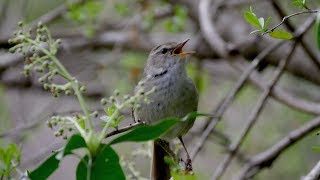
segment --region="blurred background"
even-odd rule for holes
[[[109,97],[116,88],[123,94],[131,94],[140,77],[149,52],[153,46],[169,41],[179,42],[190,39],[185,48],[197,52],[188,59],[187,72],[197,86],[200,95],[199,112],[212,114],[235,84],[242,73],[243,69],[263,50],[280,41],[257,34],[248,34],[254,29],[242,18],[243,14],[251,5],[258,17],[272,17],[270,27],[279,23],[284,15],[288,15],[302,10],[292,5],[292,0],[236,0],[214,1],[210,3],[208,16],[218,35],[225,43],[229,56],[223,56],[209,45],[203,33],[203,28],[211,25],[202,21],[199,10],[201,0],[86,0],[81,1],[63,0],[0,0],[0,146],[4,147],[11,143],[22,145],[21,170],[32,169],[53,151],[62,147],[64,139],[55,137],[53,131],[46,126],[46,122],[53,114],[70,114],[81,111],[75,97],[67,96],[56,98],[44,90],[38,80],[39,76],[34,72],[30,78],[23,75],[23,58],[16,54],[10,54],[7,50],[11,47],[7,42],[16,29],[18,22],[22,20],[32,27],[40,20],[49,27],[54,38],[60,38],[62,42],[58,57],[70,72],[87,86],[86,98],[90,103],[90,109],[101,109],[100,102],[101,97]],[[303,37],[305,48],[299,45],[296,49],[285,71],[276,87],[291,97],[314,103],[314,111],[308,113],[301,108],[296,108],[273,95],[269,97],[257,121],[239,150],[240,154],[231,164],[222,179],[233,179],[249,158],[271,147],[291,132],[307,123],[320,114],[320,85],[320,70],[314,61],[320,62],[320,52],[317,48],[313,27]],[[193,162],[194,170],[200,179],[209,179],[227,152],[228,146],[237,139],[245,126],[249,116],[264,88],[259,86],[259,82],[268,82],[278,62],[287,55],[290,49],[289,44],[285,44],[269,54],[258,67],[254,75],[258,78],[258,82],[248,81],[237,95],[234,101],[223,115],[221,121],[210,135]],[[262,169],[254,179],[299,179],[309,171],[320,158],[320,153],[311,149],[320,145],[320,137],[311,131],[307,136],[288,148],[275,160],[270,168]],[[149,176],[149,144],[126,143],[115,147],[124,161],[132,164],[135,170],[125,169],[133,180]],[[50,179],[75,179],[74,172],[78,160],[73,157],[68,157]],[[186,136],[187,146],[190,151],[199,140],[208,123],[204,118],[199,118],[194,126]],[[306,14],[290,19],[291,28],[285,24],[280,27],[289,31],[300,27],[311,14]],[[310,9],[320,8],[320,1],[312,0],[307,2]],[[128,118],[124,120],[123,125],[131,122],[130,112],[125,112]],[[134,176],[132,172],[140,172],[139,178]]]

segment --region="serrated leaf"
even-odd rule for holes
[[[320,13],[318,13],[317,18],[315,24],[315,37],[318,48],[320,51]]]
[[[254,26],[261,29],[262,27],[258,19],[255,14],[249,11],[247,11],[243,16],[245,20],[253,26]]]
[[[157,138],[166,132],[177,123],[181,122],[181,120],[177,118],[166,118],[155,124],[140,126],[125,134],[118,137],[114,139],[109,143],[110,145],[123,142],[129,142],[127,141],[134,142],[140,142],[145,141],[152,140]]]
[[[274,30],[274,31],[269,33],[270,36],[274,38],[286,40],[292,39],[293,37],[290,33],[283,30]]]
[[[101,150],[97,153],[95,157],[93,157],[90,172],[91,175],[89,179],[96,180],[114,179],[119,180],[124,180],[125,176],[119,162],[119,158],[117,154],[110,146],[106,145],[101,145]],[[85,156],[79,163],[77,167],[76,174],[76,179],[79,180],[86,180],[87,178],[88,166],[86,165],[90,162],[88,162],[88,156]]]

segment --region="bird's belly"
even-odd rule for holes
[[[156,92],[152,93],[149,97],[149,103],[142,102],[140,109],[135,111],[135,117],[140,120],[149,123],[153,123],[165,118],[172,117],[181,118],[185,116],[191,112],[196,111],[197,103],[197,96],[196,91],[190,90],[190,87],[186,87],[177,85],[173,86],[170,82],[165,82],[167,83],[162,84],[160,88],[158,87]],[[180,123],[174,127],[162,138],[166,139],[170,139],[185,134],[192,126],[195,120],[191,120]]]

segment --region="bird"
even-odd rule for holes
[[[174,42],[167,42],[157,46],[152,49],[148,57],[142,77],[135,89],[135,93],[141,93],[141,91],[150,91],[153,87],[155,91],[148,95],[148,102],[141,100],[139,108],[133,109],[133,115],[135,120],[147,123],[154,123],[168,117],[183,118],[189,113],[197,111],[198,105],[198,92],[192,80],[188,76],[186,70],[186,60],[188,55],[195,52],[191,52],[183,51],[183,48],[189,39],[188,39],[180,43]],[[162,144],[169,145],[169,141],[175,138],[179,138],[187,155],[186,167],[192,171],[191,159],[182,138],[189,130],[193,125],[196,119],[192,118],[178,123],[158,139],[153,142],[153,151],[151,175],[151,179],[159,180],[170,179],[170,172],[168,166],[164,161],[164,158],[167,154]]]

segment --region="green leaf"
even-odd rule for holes
[[[190,174],[186,174],[173,171],[171,171],[171,175],[174,180],[197,180],[197,177],[194,175]]]
[[[301,0],[297,0],[291,3],[295,6],[302,7],[304,6],[304,4]]]
[[[250,11],[247,11],[243,16],[245,20],[253,26],[254,26],[261,29],[262,27],[258,19],[254,13]]]
[[[92,160],[92,165],[90,171],[90,179],[95,180],[102,180],[109,179],[124,180],[125,176],[119,162],[119,158],[117,154],[110,146],[106,145],[101,145],[102,149],[96,155]],[[79,180],[86,180],[87,176],[89,160],[88,156],[85,156],[79,163],[77,167],[76,174],[76,179]]]
[[[274,38],[286,40],[292,39],[293,37],[290,33],[282,30],[274,30],[274,31],[269,33],[270,36]]]
[[[71,137],[67,143],[64,148],[64,156],[72,153],[72,149],[73,150],[81,148],[86,147],[86,143],[82,136],[78,134],[76,134]]]
[[[263,29],[266,29],[268,26],[271,20],[271,17],[268,17],[264,25]]]
[[[45,179],[51,175],[59,166],[60,160],[67,155],[72,154],[72,152],[73,150],[81,148],[86,147],[86,144],[84,140],[80,135],[76,134],[71,137],[65,146],[62,151],[56,152],[50,156],[39,166],[36,169],[29,173],[29,177],[32,179]]]
[[[312,150],[315,151],[320,151],[320,147],[312,147]]]
[[[320,51],[320,13],[318,13],[315,25],[315,35],[316,39],[315,37],[317,45]]]
[[[53,154],[47,159],[38,167],[36,169],[29,173],[29,177],[31,180],[36,179],[36,180],[41,179],[46,179],[58,168],[60,160],[59,161],[56,157],[59,152],[57,152]]]
[[[151,140],[157,138],[166,132],[172,127],[179,122],[181,122],[182,121],[176,118],[166,118],[155,124],[147,125],[138,127],[127,133],[116,138],[109,143],[110,145],[113,144],[129,141],[134,142],[139,142]]]

